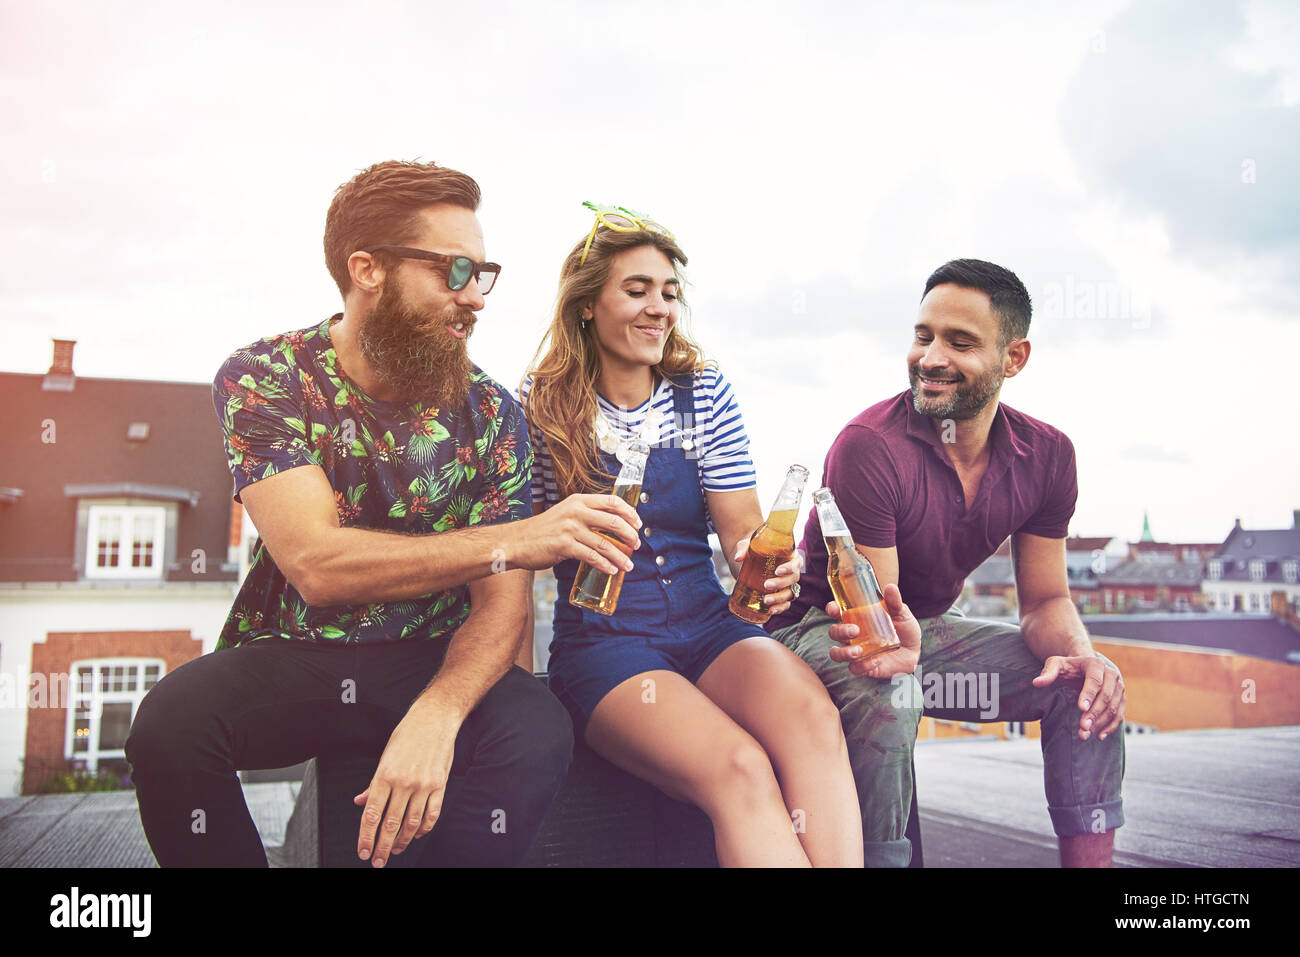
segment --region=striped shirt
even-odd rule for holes
[[[691,441],[690,455],[697,456],[702,491],[724,492],[750,489],[756,486],[755,474],[741,412],[729,382],[716,368],[705,368],[696,380],[694,392],[694,422],[675,422],[671,383],[662,380],[650,399],[635,409],[623,409],[597,394],[599,410],[616,434],[625,438],[639,433],[646,425],[647,419],[658,422],[659,444],[685,448],[684,441]],[[532,498],[536,514],[561,500],[554,478],[550,453],[544,435],[530,423],[529,430],[534,452],[532,479]],[[531,383],[528,379],[519,392],[521,403]]]

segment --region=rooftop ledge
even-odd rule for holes
[[[1175,732],[1128,737],[1124,805],[1127,824],[1117,832],[1115,862],[1120,867],[1297,867],[1300,856],[1300,726]],[[1039,741],[1025,739],[1010,741],[966,741],[915,749],[925,862],[928,867],[1057,867],[1056,841],[1045,809]],[[134,792],[120,792],[0,798],[0,867],[155,867],[140,825]],[[244,784],[246,799],[274,866],[299,786],[297,782]]]

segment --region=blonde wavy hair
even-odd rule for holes
[[[605,470],[595,440],[594,427],[597,408],[596,387],[602,370],[593,323],[584,331],[581,310],[595,302],[609,277],[613,257],[624,251],[644,246],[655,247],[668,258],[680,283],[684,280],[679,271],[688,259],[673,239],[651,231],[621,232],[599,228],[584,263],[580,263],[586,236],[578,242],[567,256],[562,267],[554,315],[526,376],[533,381],[523,403],[528,422],[545,436],[560,497],[575,493],[607,490],[616,478]],[[707,366],[699,347],[684,330],[687,306],[679,291],[681,315],[666,339],[662,360],[652,368],[660,378],[671,378],[698,371]]]

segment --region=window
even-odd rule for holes
[[[1216,559],[1210,561],[1208,565],[1208,577],[1212,580],[1217,580],[1221,579],[1223,570],[1223,564],[1221,560]]]
[[[86,770],[96,774],[102,765],[126,773],[124,745],[136,710],[145,693],[157,683],[164,671],[161,659],[138,659],[110,658],[75,662],[72,667],[71,702],[68,712],[65,758],[84,762]]]
[[[1256,582],[1264,580],[1266,568],[1266,562],[1261,559],[1252,559],[1249,563],[1249,572],[1251,580]]]
[[[1293,559],[1288,559],[1283,564],[1283,571],[1285,582],[1295,585],[1300,578],[1300,561]]]
[[[1255,612],[1259,610],[1259,595],[1256,593],[1251,593],[1248,597],[1248,606],[1250,611]]]
[[[1175,599],[1175,609],[1179,611],[1185,611],[1188,609],[1189,605],[1188,597],[1184,594],[1178,594]]]
[[[89,510],[86,558],[86,576],[92,578],[161,578],[164,564],[165,509],[161,507],[91,506]]]

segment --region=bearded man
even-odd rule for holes
[[[900,627],[901,648],[863,660],[861,648],[846,644],[859,630],[841,623],[826,580],[827,553],[815,510],[808,519],[801,548],[808,559],[802,596],[766,627],[816,669],[839,707],[861,803],[866,866],[907,866],[912,850],[904,835],[912,794],[912,753],[920,714],[965,722],[1040,721],[1046,795],[1064,866],[1108,866],[1116,828],[1122,824],[1124,686],[1118,669],[1095,651],[1069,595],[1064,543],[1078,492],[1073,444],[1061,431],[999,402],[1003,381],[1022,372],[1029,358],[1030,296],[1016,274],[992,263],[966,259],[945,263],[927,279],[906,360],[911,389],[865,410],[843,429],[825,458],[823,484],[831,488],[858,549],[870,560]],[[971,620],[954,607],[966,577],[1010,536],[1020,612],[1019,624]],[[920,636],[905,613],[895,587],[920,623]],[[924,691],[913,673],[919,659]]]
[[[344,298],[344,311],[315,326],[261,340],[230,355],[214,378],[214,404],[223,429],[235,492],[259,532],[256,554],[214,651],[166,675],[143,700],[126,744],[144,829],[160,866],[266,866],[265,852],[244,802],[236,771],[288,766],[337,748],[371,748],[379,757],[374,777],[362,794],[357,854],[377,868],[418,840],[421,865],[514,865],[522,859],[568,769],[573,733],[566,710],[529,674],[514,664],[531,604],[529,572],[575,557],[612,572],[633,564],[597,529],[636,544],[639,521],[631,507],[611,495],[577,495],[532,519],[529,488],[532,455],[522,411],[507,391],[469,361],[466,344],[501,267],[485,260],[477,184],[468,175],[430,163],[383,162],[364,170],[337,190],[325,219],[325,261]]]

